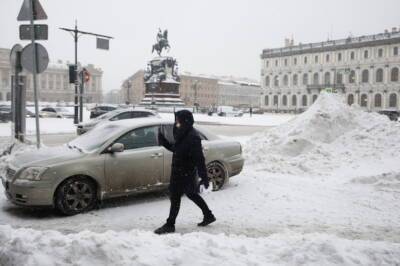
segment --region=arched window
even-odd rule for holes
[[[337,84],[343,84],[343,74],[341,73],[337,73],[336,80]]]
[[[353,60],[355,59],[355,53],[353,50],[350,55],[350,59]]]
[[[313,103],[317,100],[318,96],[319,95],[313,95],[313,98],[312,99]]]
[[[369,71],[367,70],[363,70],[362,73],[362,82],[364,83],[368,83],[369,81]]]
[[[326,54],[326,60],[324,61],[329,62],[330,60],[330,55],[328,54]]]
[[[287,97],[288,96],[284,95],[283,94],[282,101],[283,106],[287,106]]]
[[[7,92],[6,97],[6,101],[10,101],[11,99],[11,93],[9,92]]]
[[[398,47],[394,47],[393,50],[393,55],[396,56],[399,54],[398,49]]]
[[[367,59],[368,59],[369,55],[368,50],[365,50],[364,53],[364,58]]]
[[[361,101],[360,105],[363,107],[367,107],[368,103],[368,98],[367,94],[362,94],[361,97]]]
[[[279,78],[280,77],[276,76],[274,78],[274,85],[275,87],[279,87]]]
[[[297,106],[297,97],[298,96],[294,95],[292,97],[292,106]]]
[[[316,55],[314,59],[314,62],[317,63],[318,63],[318,55]]]
[[[296,86],[298,85],[298,76],[299,75],[295,74],[293,76],[293,85]]]
[[[347,98],[348,105],[350,105],[351,106],[354,102],[354,95],[353,94],[349,94]]]
[[[274,106],[277,106],[278,104],[278,95],[274,95],[274,99],[273,97],[274,101]]]
[[[383,49],[381,48],[379,49],[378,50],[378,56],[379,58],[383,57]]]
[[[383,82],[383,69],[377,69],[376,74],[376,82],[379,83]]]
[[[324,75],[324,83],[326,84],[330,84],[331,82],[331,76],[330,72],[326,72]]]
[[[265,105],[268,106],[269,104],[269,97],[267,94],[265,97]]]
[[[283,80],[283,84],[284,86],[288,86],[288,75],[284,75]]]
[[[307,106],[308,102],[307,104],[307,95],[303,95],[302,98],[302,106]]]
[[[375,98],[374,101],[374,106],[377,107],[382,107],[382,98],[381,94],[376,94],[374,98]]]
[[[355,74],[356,74],[354,70],[351,70],[349,76],[349,83],[355,83]]]
[[[342,53],[338,53],[337,58],[338,56],[338,60],[339,62],[342,61]]]
[[[307,64],[308,62],[308,57],[306,55],[304,58],[304,64]]]
[[[391,93],[393,94],[390,94],[389,99],[389,107],[393,108],[397,108],[397,95],[395,93]]]
[[[303,73],[303,77],[302,84],[304,85],[308,85],[308,75],[306,72],[304,75]]]
[[[314,73],[313,78],[313,84],[315,85],[319,85],[319,74],[318,73]]]
[[[265,80],[265,84],[268,88],[270,85],[270,77],[268,76],[266,76]]]
[[[397,68],[393,68],[391,71],[391,81],[394,82],[398,82],[399,80],[399,69]]]
[[[294,65],[297,65],[297,58],[294,58],[294,59],[293,63],[294,61]]]

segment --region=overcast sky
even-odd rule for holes
[[[58,29],[58,27],[73,27],[75,19],[78,19],[79,29],[116,37],[110,44],[110,51],[95,50],[95,37],[85,36],[80,38],[79,59],[83,64],[92,63],[104,70],[103,87],[105,91],[119,88],[123,80],[138,70],[145,67],[148,60],[152,58],[151,51],[158,28],[168,29],[171,48],[170,54],[177,58],[180,70],[200,74],[230,75],[253,78],[259,80],[260,66],[260,55],[263,48],[271,48],[283,46],[284,38],[293,36],[296,43],[316,42],[336,38],[344,38],[351,34],[356,36],[378,33],[395,26],[400,27],[400,0],[337,0],[333,1],[317,0],[155,0],[147,1],[125,0],[40,0],[50,19],[37,23],[47,23],[50,27],[49,40],[43,43],[48,50],[52,61],[60,59],[73,61],[74,57],[73,39],[69,34]],[[28,44],[18,40],[18,24],[16,19],[23,0],[0,0],[0,48],[10,48],[16,43]]]

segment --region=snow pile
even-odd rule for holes
[[[316,102],[305,112],[294,119],[280,126],[256,135],[246,143],[245,151],[246,163],[266,171],[274,173],[318,175],[328,175],[334,173],[366,175],[387,173],[395,173],[400,171],[400,164],[397,163],[400,158],[400,123],[390,121],[387,117],[374,113],[368,113],[356,107],[346,105],[342,96],[328,93],[321,93]]]
[[[124,232],[108,231],[102,234],[85,231],[75,234],[64,235],[56,231],[38,231],[30,229],[14,229],[9,226],[0,226],[0,265],[151,265],[180,265],[189,263],[193,265],[358,265],[400,265],[400,244],[360,240],[348,240],[325,234],[299,234],[291,232],[271,235],[267,238],[250,238],[243,236],[214,235],[203,233],[191,233],[184,235],[176,234],[156,237],[153,233],[135,230]]]

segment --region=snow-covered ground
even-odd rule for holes
[[[217,222],[205,228],[199,228],[195,225],[201,218],[201,212],[185,197],[177,223],[177,234],[156,237],[151,231],[163,223],[168,213],[169,202],[164,193],[159,193],[109,201],[98,210],[71,217],[62,217],[49,210],[28,210],[17,207],[8,202],[0,189],[0,265],[52,265],[56,264],[95,265],[329,265],[400,265],[400,123],[390,122],[386,117],[364,112],[354,107],[348,107],[338,95],[322,94],[309,110],[286,123],[264,132],[238,139],[244,144],[245,168],[239,176],[233,177],[224,190],[203,195],[217,217]]]
[[[210,116],[203,114],[195,114],[195,121],[202,123],[206,123],[230,125],[257,126],[275,126],[284,123],[296,116],[295,115],[289,114],[264,114],[262,115],[256,114],[251,117],[247,114],[242,117],[226,117]],[[73,123],[73,119],[61,118],[40,118],[40,130],[42,134],[70,134],[76,132],[76,127]],[[35,118],[26,118],[26,125],[27,135],[35,135],[36,129]],[[8,123],[0,123],[0,137],[11,136],[10,122]],[[174,119],[173,113],[160,113],[160,116],[167,119]],[[89,121],[90,112],[84,109],[84,121]]]

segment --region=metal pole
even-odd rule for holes
[[[74,124],[78,124],[78,89],[79,91],[78,85],[79,87],[78,80],[78,30],[77,21],[75,21],[74,39],[75,45],[75,87],[74,106]]]
[[[33,88],[34,92],[35,112],[36,132],[36,136],[37,148],[40,148],[41,144],[40,137],[39,116],[38,100],[37,79],[37,51],[35,41],[34,19],[34,15],[33,0],[29,0],[30,8],[31,17],[30,22],[31,28],[33,32],[31,35],[31,43],[33,46]]]
[[[83,120],[83,97],[84,81],[84,74],[82,69],[81,73],[81,77],[80,92],[79,100],[80,104],[79,109],[79,121],[82,122]]]

